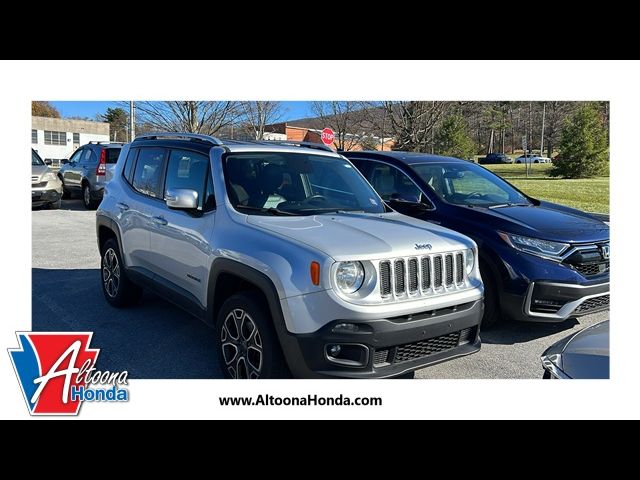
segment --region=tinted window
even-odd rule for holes
[[[198,192],[198,209],[202,209],[205,195],[205,183],[208,170],[209,161],[209,157],[195,152],[180,150],[172,150],[169,159],[168,163],[165,187],[165,191],[179,189],[190,189]]]
[[[165,155],[165,150],[161,148],[141,148],[138,156],[133,179],[133,187],[139,192],[152,197],[161,198],[164,159]]]
[[[421,193],[419,189],[408,176],[396,168],[387,164],[373,161],[367,162],[360,162],[363,173],[381,197],[385,200],[399,199],[414,202],[419,202],[421,197]]]
[[[111,149],[106,149],[106,163],[109,164],[116,164],[119,156],[120,152],[121,149],[117,148],[109,148]]]
[[[129,183],[133,183],[132,175],[133,169],[135,165],[135,161],[139,150],[136,148],[131,148],[128,153],[125,166],[123,175],[127,179]]]

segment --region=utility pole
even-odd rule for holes
[[[542,124],[541,133],[540,154],[542,156],[544,155],[543,152],[544,135],[545,127],[546,102],[543,102]],[[551,152],[549,152],[549,157],[551,154]]]
[[[133,141],[135,138],[135,109],[134,102],[130,100],[130,141]]]

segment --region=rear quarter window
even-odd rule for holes
[[[121,150],[120,148],[108,148],[110,149],[106,149],[106,163],[109,164],[116,164]]]

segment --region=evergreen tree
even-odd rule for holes
[[[566,178],[586,178],[605,174],[608,170],[609,164],[607,129],[599,110],[594,104],[586,104],[577,110],[566,122],[563,128],[559,144],[560,158],[555,161],[551,176],[562,176]]]
[[[444,119],[440,127],[436,136],[436,153],[442,155],[466,159],[471,159],[475,152],[474,142],[468,133],[466,123],[464,119],[461,115],[456,114],[448,116]]]

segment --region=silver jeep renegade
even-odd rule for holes
[[[126,307],[138,298],[142,287],[148,288],[215,327],[221,369],[231,378],[334,377],[365,378],[407,376],[417,369],[480,350],[479,326],[483,308],[483,286],[478,268],[476,245],[469,238],[442,227],[403,216],[390,209],[346,158],[320,145],[264,142],[221,141],[205,135],[167,133],[141,136],[123,148],[97,213],[97,230],[102,270],[102,286],[107,302],[116,307]]]

